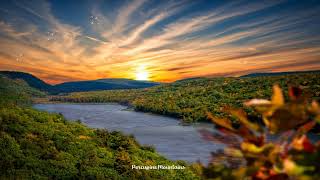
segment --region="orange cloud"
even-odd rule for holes
[[[255,18],[248,18],[247,23],[244,19],[224,28],[217,28],[222,24],[237,18],[251,15],[256,12],[264,10],[277,5],[282,2],[267,1],[269,3],[262,3],[256,2],[249,5],[239,2],[228,3],[205,12],[193,13],[174,19],[169,19],[181,12],[189,6],[172,2],[151,10],[139,19],[132,20],[132,16],[139,13],[139,9],[147,3],[143,0],[137,0],[129,3],[120,8],[114,18],[105,16],[97,7],[91,11],[103,21],[99,24],[91,25],[96,34],[87,34],[83,27],[63,23],[52,14],[49,3],[43,2],[35,5],[28,3],[22,4],[16,3],[17,7],[42,21],[48,27],[48,32],[42,30],[39,25],[24,21],[19,27],[4,21],[0,21],[0,70],[14,70],[30,72],[51,83],[57,83],[74,80],[84,80],[110,77],[119,78],[135,78],[137,69],[143,65],[153,81],[174,81],[178,79],[197,76],[228,75],[239,75],[251,72],[264,71],[283,71],[316,69],[320,68],[319,58],[320,58],[319,34],[311,36],[300,27],[311,20],[317,13],[319,8],[307,11],[296,12],[296,16],[291,16],[291,12],[283,12],[276,15],[271,14]],[[155,25],[160,29],[154,29]]]

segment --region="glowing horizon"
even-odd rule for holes
[[[318,21],[320,17],[320,3],[315,1],[296,2],[284,1],[251,1],[217,2],[203,0],[197,1],[180,0],[164,1],[143,0],[121,1],[67,1],[63,3],[55,1],[22,1],[0,2],[0,70],[9,70],[29,72],[51,84],[55,84],[68,81],[101,79],[102,78],[123,78],[164,82],[171,82],[179,79],[203,76],[241,75],[256,72],[270,72],[312,70],[320,69],[320,25]]]

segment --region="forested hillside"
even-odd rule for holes
[[[0,105],[19,104],[26,104],[31,103],[31,101],[30,97],[44,97],[45,93],[30,87],[27,83],[22,80],[13,80],[4,76],[3,77],[0,73]]]
[[[137,110],[144,111],[181,118],[186,122],[207,121],[206,112],[210,112],[218,116],[226,116],[221,110],[222,106],[242,107],[244,101],[253,98],[266,98],[271,96],[273,84],[279,84],[286,92],[288,87],[293,85],[301,87],[308,97],[319,100],[320,96],[320,73],[314,72],[304,73],[267,77],[269,76],[257,77],[235,78],[200,78],[178,81],[174,83],[162,85],[146,89],[136,90],[102,91],[88,92],[72,93],[66,96],[57,96],[51,97],[51,101],[74,102],[117,102],[130,104]],[[251,108],[244,109],[251,115],[256,115]]]
[[[0,75],[1,75],[13,80],[17,80],[19,79],[25,81],[26,84],[35,89],[37,89],[41,91],[45,91],[49,92],[52,87],[51,85],[46,83],[40,79],[28,73],[21,72],[7,71],[0,71]]]

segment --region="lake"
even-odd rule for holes
[[[134,135],[134,136],[140,144],[150,145],[154,146],[157,152],[169,159],[174,160],[184,160],[191,163],[198,161],[207,164],[210,159],[210,152],[223,148],[223,144],[209,142],[202,139],[198,131],[200,129],[207,129],[213,131],[215,131],[212,124],[206,123],[200,123],[190,126],[185,126],[179,125],[179,121],[176,119],[153,114],[133,111],[124,106],[117,104],[36,104],[33,108],[50,112],[60,113],[64,115],[66,119],[73,121],[78,120],[90,127],[95,128],[105,128],[111,131],[115,130]]]

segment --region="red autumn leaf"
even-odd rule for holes
[[[303,145],[304,151],[311,153],[313,153],[315,151],[315,147],[310,141],[308,138],[305,138],[303,142]]]
[[[292,143],[293,144],[291,144],[294,149],[301,151],[310,152],[308,153],[313,153],[316,149],[315,147],[310,141],[306,135],[304,135],[299,138],[295,138]]]

